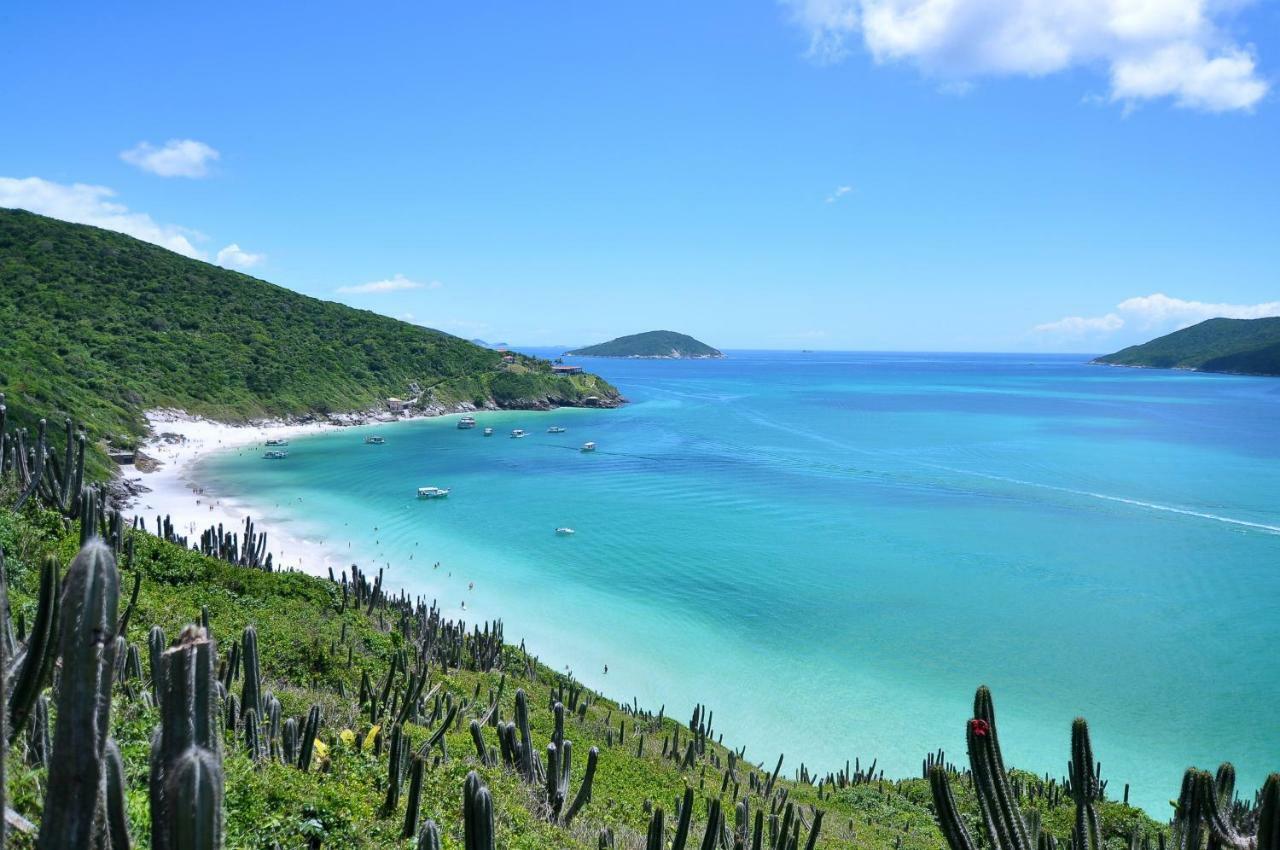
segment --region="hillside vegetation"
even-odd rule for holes
[[[604,357],[681,359],[721,358],[723,354],[718,350],[687,335],[670,331],[658,330],[620,337],[610,341],[570,351],[569,355]]]
[[[499,354],[448,334],[300,294],[254,278],[191,259],[121,234],[0,208],[0,392],[7,393],[11,416],[30,426],[34,410],[48,416],[73,415],[96,438],[106,436],[123,445],[144,432],[143,409],[171,406],[222,420],[359,411],[383,405],[387,397],[411,398],[411,383],[420,386],[422,407],[446,409],[464,406],[535,407],[582,404],[592,397],[607,405],[617,403],[617,390],[593,375],[552,375],[548,362],[515,354],[510,364]]]
[[[1157,368],[1176,368],[1200,371],[1256,375],[1280,376],[1280,317],[1253,319],[1237,319],[1215,318],[1097,359],[1093,362],[1102,364]]]

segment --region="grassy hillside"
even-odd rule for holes
[[[11,415],[29,422],[35,409],[46,415],[71,414],[93,435],[125,443],[143,432],[142,409],[168,405],[217,418],[230,419],[361,410],[382,404],[387,397],[409,398],[411,382],[420,385],[423,404],[449,407],[465,404],[528,407],[580,403],[592,395],[611,405],[618,397],[615,389],[595,376],[556,376],[545,361],[519,356],[507,364],[501,354],[452,336],[365,311],[311,298],[248,276],[193,260],[121,234],[0,208],[0,392],[7,393]]]
[[[723,356],[721,352],[687,335],[669,331],[658,330],[620,337],[607,342],[567,352],[572,355],[607,357],[668,358],[717,358]]]
[[[283,718],[305,718],[312,706],[320,706],[322,720],[313,765],[305,772],[275,756],[251,757],[242,720],[223,727],[222,758],[225,774],[226,848],[411,848],[419,845],[400,836],[410,798],[407,776],[397,801],[388,809],[389,746],[373,742],[390,728],[389,715],[379,714],[376,725],[359,691],[363,674],[379,688],[398,652],[416,649],[398,618],[386,606],[346,604],[339,584],[297,573],[271,573],[229,565],[142,533],[133,533],[135,556],[121,561],[120,587],[125,595],[140,576],[140,591],[124,637],[140,649],[142,674],[126,672],[114,687],[110,730],[123,755],[127,810],[134,847],[150,847],[148,755],[160,714],[149,696],[147,639],[156,624],[172,639],[205,608],[220,660],[243,648],[242,631],[254,625],[262,664],[262,687],[281,701]],[[526,784],[514,768],[479,759],[468,725],[484,718],[494,695],[502,721],[514,717],[516,689],[527,693],[534,748],[544,752],[553,732],[553,699],[565,699],[573,680],[508,645],[491,670],[467,663],[430,665],[429,688],[440,687],[402,728],[416,750],[443,725],[431,706],[460,708],[425,764],[418,823],[431,818],[440,826],[445,849],[463,846],[462,784],[469,770],[477,771],[493,795],[498,849],[513,850],[642,848],[653,806],[666,809],[668,841],[675,830],[675,804],[687,787],[692,790],[690,849],[700,847],[711,801],[721,800],[732,826],[734,801],[747,798],[751,810],[782,815],[782,801],[793,803],[808,828],[816,809],[825,812],[817,848],[920,850],[945,846],[935,823],[929,783],[923,779],[819,782],[788,753],[777,782],[765,793],[778,753],[749,753],[736,764],[713,728],[703,751],[688,755],[694,732],[669,716],[633,712],[600,695],[583,691],[581,713],[569,712],[564,729],[575,751],[569,794],[581,787],[588,748],[600,750],[591,799],[568,827],[548,822],[545,786]],[[54,513],[29,508],[16,516],[6,507],[12,498],[0,492],[0,546],[6,554],[13,618],[35,623],[40,559],[52,553],[64,567],[79,546],[79,533]],[[8,805],[39,827],[49,771],[32,753],[33,737],[24,731],[15,743],[9,760]],[[1041,813],[1044,828],[1066,842],[1075,810],[1060,786],[1017,772],[1013,786],[1024,810]],[[1127,850],[1133,837],[1153,839],[1160,828],[1138,811],[1113,801],[1099,805],[1108,850]],[[952,774],[961,817],[975,830],[979,811],[968,774]],[[11,830],[9,847],[33,848],[33,833]],[[245,679],[243,669],[227,678],[230,694],[242,695]],[[496,728],[481,725],[485,746],[498,749]],[[957,721],[957,750],[962,752],[962,718]],[[612,832],[612,844],[599,844],[602,829]],[[678,715],[687,718],[693,706],[681,706]],[[839,734],[837,725],[814,734]]]
[[[1097,359],[1096,363],[1157,368],[1178,368],[1212,372],[1280,376],[1280,317],[1244,320],[1216,318]]]

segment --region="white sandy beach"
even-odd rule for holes
[[[196,417],[177,410],[151,410],[146,414],[153,433],[141,450],[160,464],[152,473],[134,469],[127,474],[150,490],[135,497],[129,508],[145,520],[148,530],[155,531],[156,516],[169,516],[178,534],[184,535],[194,544],[204,530],[218,523],[242,536],[248,507],[214,493],[204,492],[204,485],[193,475],[196,461],[212,453],[247,448],[261,449],[267,439],[285,439],[332,430],[344,426],[329,422],[305,423],[267,422],[238,426]],[[326,546],[321,541],[283,535],[278,526],[253,513],[257,530],[268,532],[268,548],[278,569],[294,569],[325,576],[331,565],[337,574],[350,558],[348,554]]]

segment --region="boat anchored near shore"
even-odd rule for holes
[[[364,444],[369,445],[381,445],[385,444],[385,440],[382,436],[376,435],[372,435],[364,437]]]
[[[457,427],[459,429],[470,429],[476,427],[476,419],[472,416],[467,415],[462,417],[458,420]]]
[[[584,453],[588,453],[596,451],[596,443],[589,441],[582,445],[580,451]]]
[[[521,429],[515,429],[511,432],[510,437],[514,439],[525,438],[529,433]]]
[[[268,447],[280,447],[289,445],[288,439],[282,438],[273,438],[265,441],[265,445]]]
[[[556,535],[561,536],[571,536],[576,533],[574,529],[569,527],[560,527],[555,529]]]
[[[417,496],[421,499],[437,499],[447,497],[450,493],[450,488],[443,488],[431,486],[417,488]]]
[[[547,434],[561,434],[566,432],[566,428],[559,426],[552,426],[547,429]]]
[[[483,436],[488,437],[492,436],[495,430],[491,427],[485,427],[483,431]]]
[[[264,453],[263,458],[266,459],[278,460],[287,458],[289,452],[280,450],[269,450]]]

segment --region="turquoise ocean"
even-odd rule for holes
[[[1250,791],[1280,759],[1280,380],[1096,367],[1080,356],[739,352],[719,361],[576,360],[614,382],[632,402],[623,409],[480,413],[478,429],[458,430],[455,417],[350,429],[294,440],[286,462],[267,462],[250,450],[210,455],[197,473],[211,491],[248,504],[264,527],[316,541],[367,570],[385,567],[388,585],[439,598],[442,608],[472,620],[502,615],[508,638],[612,697],[686,719],[696,702],[707,703],[726,742],[746,746],[747,759],[826,772],[857,756],[895,776],[918,775],[924,754],[938,748],[964,761],[964,726],[977,684],[993,687],[1007,763],[1057,777],[1066,773],[1071,719],[1087,716],[1112,797],[1130,782],[1131,799],[1163,819],[1185,768],[1232,760]],[[426,484],[453,488],[448,500],[418,501],[414,490]],[[381,447],[362,443],[374,431],[387,439]]]

